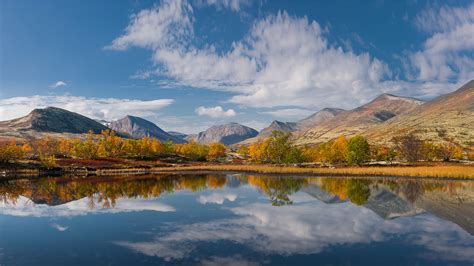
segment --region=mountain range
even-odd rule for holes
[[[201,143],[221,142],[227,145],[245,145],[258,142],[269,136],[273,130],[292,132],[294,142],[298,145],[312,145],[328,141],[342,135],[349,137],[358,134],[366,136],[371,142],[380,143],[389,142],[396,136],[414,132],[422,138],[437,142],[449,141],[453,140],[466,147],[474,145],[474,80],[467,83],[456,91],[438,97],[426,103],[417,99],[386,94],[382,94],[370,102],[359,107],[349,110],[334,108],[325,108],[304,119],[294,122],[283,122],[275,120],[270,125],[259,132],[249,127],[236,123],[231,123],[213,126],[197,134],[188,135],[177,132],[167,132],[148,120],[133,116],[127,116],[119,120],[110,122],[103,121],[99,122],[79,114],[55,107],[49,107],[42,109],[35,109],[26,116],[12,120],[0,122],[0,139],[11,138],[23,139],[31,137],[40,137],[45,135],[64,136],[71,136],[87,133],[90,129],[95,133],[99,133],[103,130],[109,128],[117,131],[119,135],[132,138],[140,138],[146,136],[157,138],[162,141],[170,140],[176,143],[183,143],[190,140],[194,140]]]

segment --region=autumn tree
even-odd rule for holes
[[[205,160],[205,159],[208,154],[208,149],[209,149],[207,145],[198,143],[195,141],[191,141],[191,142],[184,144],[179,144],[175,145],[175,152],[189,158],[193,160]]]
[[[221,143],[210,143],[208,153],[206,159],[209,161],[217,161],[225,157],[226,149],[225,145]]]
[[[96,137],[92,131],[89,131],[87,135],[86,136],[84,141],[78,138],[73,140],[73,152],[74,156],[81,158],[88,159],[94,159],[98,157],[98,148],[97,141]]]
[[[353,136],[355,137],[351,137],[347,143],[347,160],[350,165],[360,165],[365,162],[370,158],[370,146],[366,139],[362,136]]]
[[[97,145],[98,153],[99,156],[110,157],[117,157],[122,154],[124,147],[124,143],[122,139],[116,135],[115,131],[112,131],[108,129],[106,130],[102,130],[101,134],[99,137]]]
[[[439,147],[439,151],[442,159],[445,161],[449,161],[453,159],[462,159],[463,155],[463,151],[461,147],[452,142],[448,142],[448,143],[441,144]]]
[[[16,141],[12,140],[11,142],[7,143],[0,143],[0,162],[7,162],[19,160],[24,158],[29,149],[29,146],[25,144],[26,145],[17,145]]]
[[[396,145],[399,156],[403,159],[410,162],[414,162],[419,161],[422,157],[423,145],[423,141],[414,134],[410,132],[410,134],[394,138],[394,142]]]
[[[384,161],[389,162],[393,161],[397,154],[394,148],[389,146],[381,145],[372,145],[371,148],[372,158],[376,160],[377,161]]]

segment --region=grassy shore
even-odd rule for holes
[[[440,178],[474,179],[474,166],[460,165],[444,165],[422,166],[383,166],[361,167],[320,168],[307,168],[299,167],[264,165],[210,165],[186,166],[155,168],[154,171],[159,172],[192,171],[239,171],[251,173],[272,174],[300,174],[317,175],[360,176],[381,176],[404,177],[417,177]]]

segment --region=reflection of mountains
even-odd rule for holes
[[[398,186],[393,187],[394,192],[387,186],[379,185],[370,187],[370,196],[362,206],[371,210],[383,219],[393,219],[412,216],[427,212],[443,219],[448,220],[458,225],[474,236],[474,194],[472,188],[473,183],[467,182],[469,185],[463,185],[454,190],[449,183],[446,190],[438,189],[423,189],[418,182],[408,181],[402,183]],[[325,203],[330,204],[347,202],[347,199],[341,199],[339,195],[330,193],[322,189],[319,185],[313,184],[309,184],[302,189],[307,194]],[[443,183],[437,183],[438,186]]]
[[[340,199],[338,195],[331,194],[321,189],[321,187],[317,185],[313,184],[310,184],[301,189],[309,195],[325,203],[332,204],[332,203],[336,203],[347,202],[347,200],[341,199]]]
[[[244,185],[249,185],[255,187],[268,198],[272,205],[285,205],[292,204],[291,195],[297,192],[302,191],[327,204],[335,204],[349,201],[371,210],[384,219],[393,219],[420,214],[426,211],[434,215],[457,224],[469,233],[474,235],[474,182],[464,181],[430,181],[398,180],[380,179],[376,180],[362,179],[326,178],[303,178],[264,176],[230,175],[166,175],[162,176],[151,176],[79,179],[49,178],[34,180],[5,181],[0,183],[0,202],[14,203],[21,197],[25,197],[37,204],[45,204],[51,206],[58,206],[85,198],[94,198],[100,208],[115,208],[118,199],[130,198],[135,199],[143,199],[158,198],[164,193],[171,193],[185,189],[191,191],[195,191],[207,189],[218,189],[223,187],[234,188]]]

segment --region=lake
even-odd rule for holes
[[[151,265],[162,264],[185,265],[317,265],[474,265],[474,182],[429,180],[308,177],[260,176],[237,174],[199,174],[171,175],[73,178],[69,177],[24,179],[0,181],[0,265]]]

